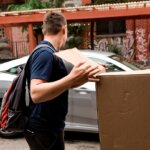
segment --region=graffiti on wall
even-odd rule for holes
[[[110,48],[109,50],[111,44],[112,45],[118,45],[118,47],[121,46],[122,40],[122,38],[120,37],[112,37],[110,38],[100,38],[99,40],[99,38],[95,40],[94,41],[94,49],[100,51],[110,51]],[[91,48],[91,45],[89,45],[88,48]]]
[[[136,32],[136,40],[137,44],[136,45],[137,55],[136,56],[139,61],[146,61],[147,59],[147,45],[148,45],[146,41],[146,33],[145,29],[141,28],[138,29],[137,27]]]
[[[121,52],[121,56],[122,55],[127,59],[131,59],[134,54],[134,47],[133,49],[134,43],[134,35],[133,31],[127,30],[125,38],[124,36],[113,37],[101,38],[94,40],[94,49],[100,51],[111,51],[113,52],[117,50]],[[88,48],[91,48],[90,44]]]
[[[123,56],[127,59],[131,59],[134,55],[134,32],[130,30],[127,30],[126,33],[126,37],[123,37],[123,43],[122,52]]]

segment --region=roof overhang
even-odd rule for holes
[[[3,12],[0,13],[0,25],[11,25],[22,24],[37,23],[41,23],[45,14],[48,12],[52,11],[59,12],[63,13],[66,18],[68,22],[79,22],[90,21],[100,19],[127,19],[134,18],[138,19],[143,18],[149,18],[150,16],[150,1],[145,2],[128,3],[118,4],[109,4],[105,5],[85,6],[76,7],[64,8],[57,8],[43,9],[35,10],[23,11]]]

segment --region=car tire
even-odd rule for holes
[[[5,131],[1,129],[0,130],[0,137],[7,138],[13,138],[18,137],[24,134],[22,133],[24,132],[18,132],[20,131],[16,132],[18,131]]]

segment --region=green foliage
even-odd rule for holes
[[[69,24],[68,27],[68,35],[81,35],[83,32],[84,25],[80,23],[77,23],[73,24]]]
[[[62,4],[66,1],[64,0],[54,0],[54,6],[59,8],[60,6],[61,8]]]
[[[7,10],[10,11],[16,11],[25,10],[40,9],[46,8],[57,7],[61,7],[65,0],[54,0],[54,2],[53,2],[50,0],[48,1],[50,2],[41,2],[41,0],[25,0],[25,3],[20,5],[19,4],[15,5],[17,4],[12,4],[8,6]]]
[[[108,47],[108,51],[115,53],[119,55],[123,54],[122,53],[122,51],[120,47],[119,47],[115,44],[109,44]]]
[[[24,4],[18,5],[20,4],[15,5],[17,4],[12,4],[8,6],[7,10],[10,11],[15,11],[26,10],[39,9],[53,7],[53,3],[49,1],[50,2],[42,2],[39,0],[26,0]]]
[[[83,24],[79,24],[77,23],[75,24],[69,24],[68,27],[68,38],[65,49],[70,48],[77,47],[78,48],[82,47],[83,41],[83,37],[82,37],[84,25]]]
[[[67,38],[69,39],[68,40],[66,44],[64,49],[75,48],[73,47],[81,48],[82,46],[83,40],[81,36],[71,36]]]

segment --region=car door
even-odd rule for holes
[[[9,86],[15,77],[16,77],[17,73],[17,69],[18,67],[22,67],[25,65],[23,64],[17,66],[7,69],[9,70],[5,70],[1,72],[0,73],[0,86],[1,84],[0,89],[0,98],[1,100],[4,94],[7,90]]]
[[[95,87],[95,83],[93,82],[89,82],[87,83],[82,85],[82,86],[72,89],[69,90],[69,105],[67,119],[66,121],[70,123],[70,128],[74,128],[84,130],[94,130],[94,129],[97,124],[97,111],[96,104]]]
[[[1,99],[3,98],[4,94],[7,90],[9,86],[13,80],[15,76],[8,74],[0,72],[0,105],[1,103]]]

